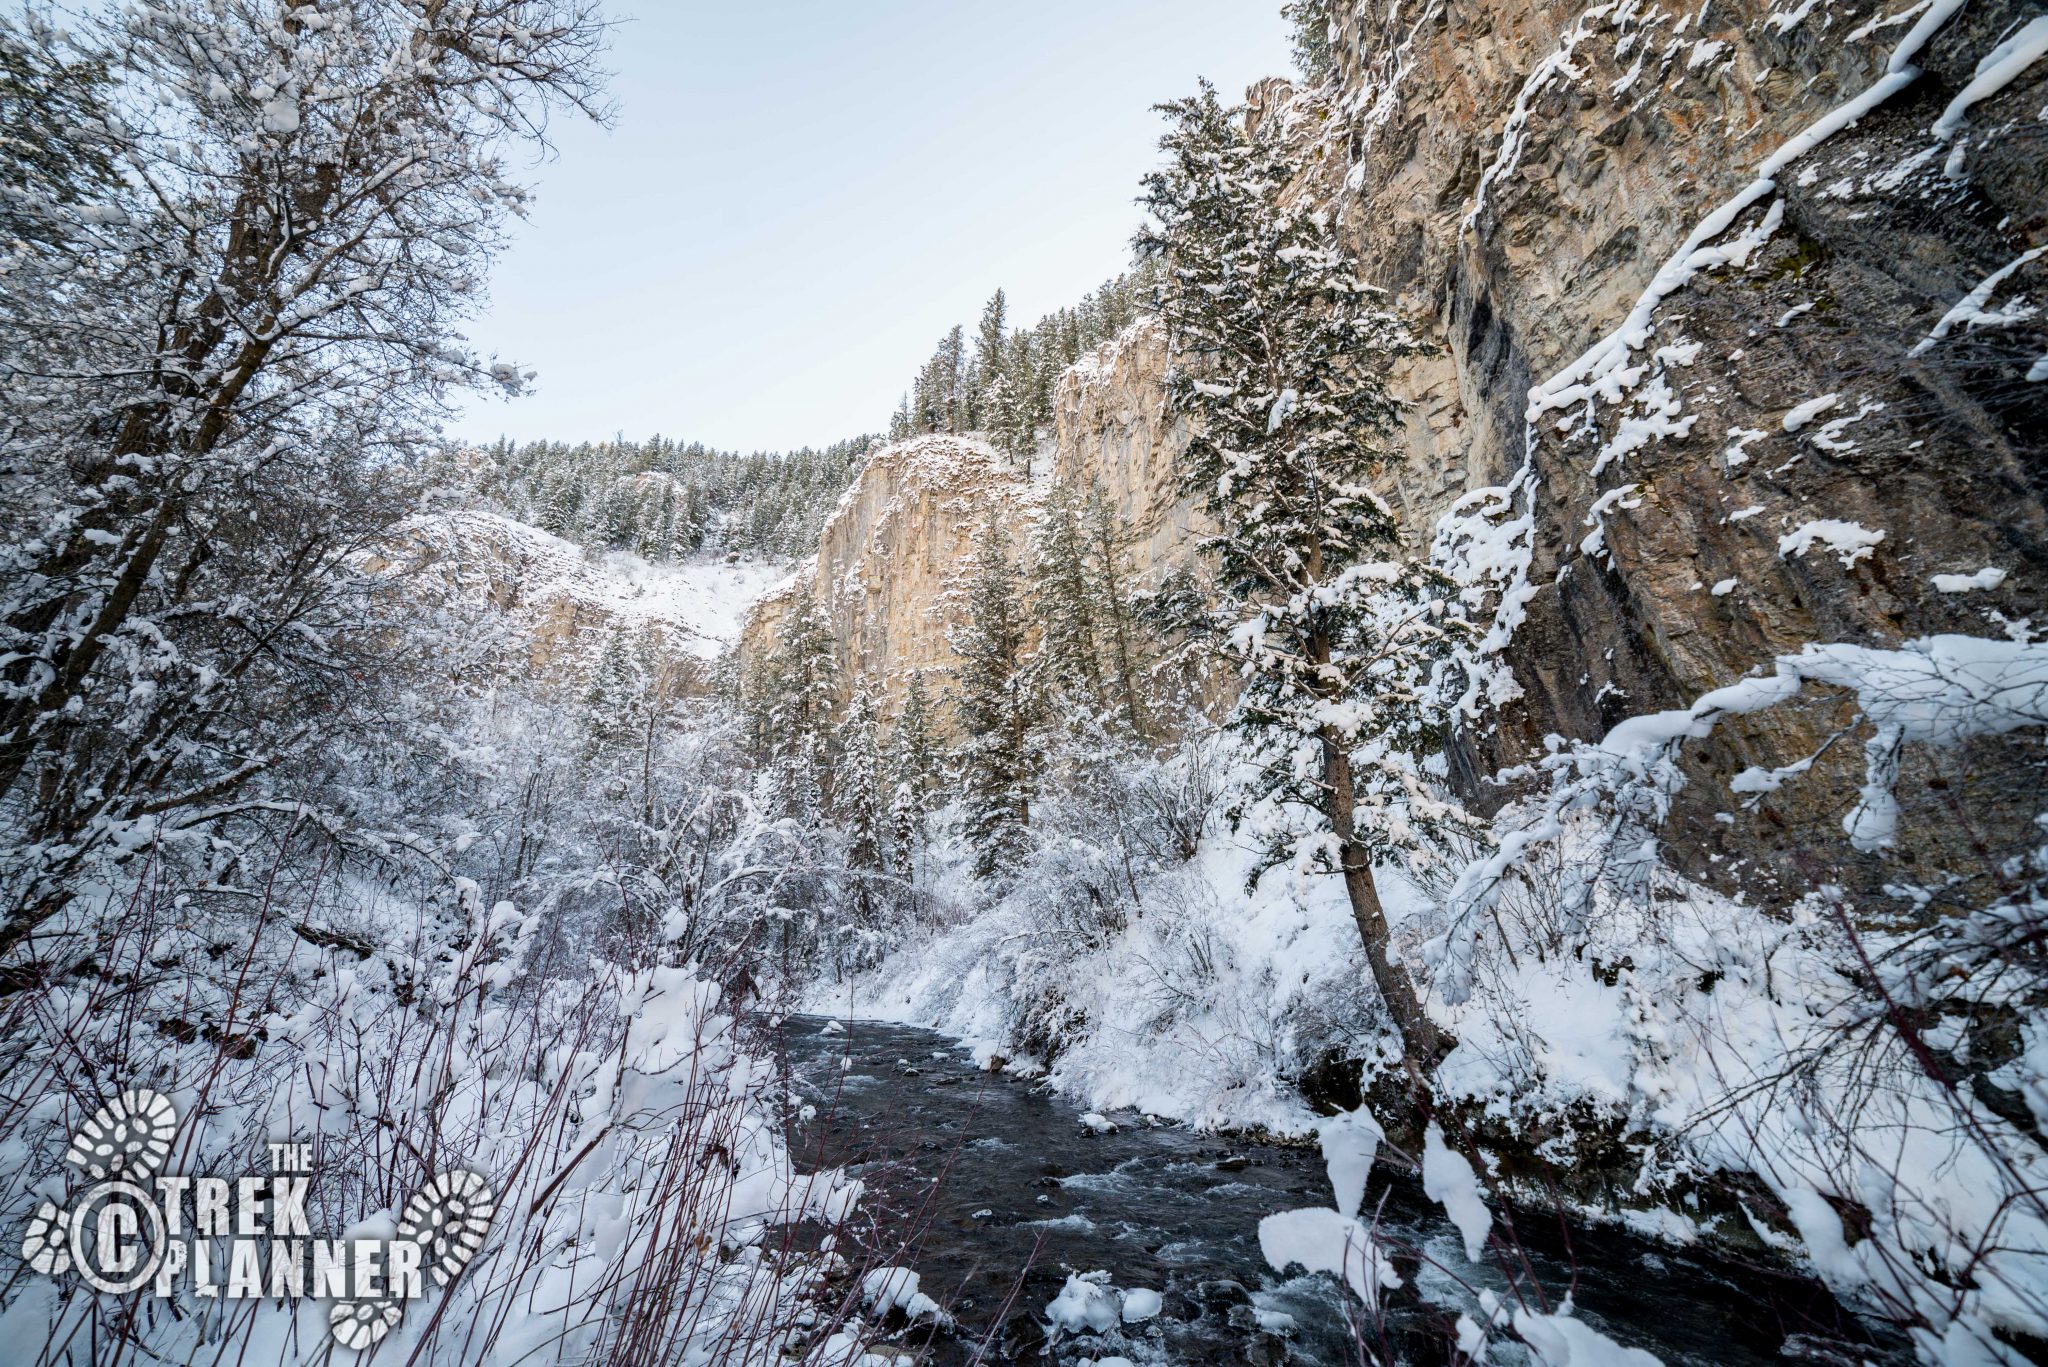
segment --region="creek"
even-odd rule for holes
[[[1493,1254],[1519,1266],[1514,1285],[1498,1266],[1468,1264],[1458,1232],[1411,1174],[1381,1159],[1364,1202],[1406,1285],[1390,1296],[1382,1326],[1359,1322],[1357,1301],[1328,1274],[1276,1273],[1261,1257],[1257,1229],[1264,1216],[1333,1199],[1317,1148],[1208,1134],[1131,1113],[1112,1114],[1108,1133],[1083,1122],[1081,1107],[1027,1079],[977,1069],[964,1045],[917,1026],[793,1016],[784,1028],[788,1063],[811,1113],[792,1125],[794,1151],[807,1165],[848,1167],[867,1184],[859,1227],[870,1264],[910,1266],[954,1321],[947,1331],[907,1325],[894,1342],[933,1365],[1020,1360],[1076,1364],[1110,1356],[1155,1363],[1335,1366],[1361,1362],[1360,1344],[1404,1363],[1451,1362],[1455,1319],[1489,1289],[1510,1307],[1556,1310],[1569,1293],[1576,1316],[1624,1345],[1652,1351],[1669,1367],[1731,1367],[1792,1361],[1842,1363],[1901,1361],[1893,1344],[1879,1345],[1815,1283],[1775,1270],[1698,1256],[1611,1227],[1562,1222],[1555,1211],[1517,1210],[1512,1251]],[[1071,1275],[1105,1271],[1114,1287],[1161,1292],[1158,1314],[1103,1334],[1048,1331],[1046,1308]],[[1495,1350],[1504,1363],[1526,1350]]]

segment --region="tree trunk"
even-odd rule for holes
[[[1345,889],[1375,983],[1403,1039],[1403,1061],[1418,1101],[1428,1095],[1428,1077],[1454,1044],[1429,1017],[1406,970],[1388,957],[1390,933],[1366,852],[1356,839],[1354,778],[1349,753],[1334,732],[1326,727],[1320,737],[1329,820],[1335,835]]]
[[[0,716],[0,797],[8,793],[40,746],[42,736],[34,727],[39,715],[58,713],[78,693],[113,633],[124,624],[166,542],[177,505],[167,501],[159,504],[155,518],[131,549],[121,571],[77,645],[52,651],[48,662],[57,676],[42,690],[25,694]]]

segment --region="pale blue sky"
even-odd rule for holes
[[[1203,74],[1234,99],[1252,79],[1287,70],[1287,35],[1274,0],[623,0],[611,58],[620,113],[614,131],[558,125],[559,158],[532,171],[539,201],[495,272],[492,307],[468,330],[476,347],[540,372],[533,396],[477,403],[454,428],[463,437],[588,438],[661,433],[750,450],[818,444],[884,425],[898,395],[948,326],[972,322],[996,286],[1010,292],[1013,321],[1031,322],[1116,273],[1127,261],[1140,175],[1157,160],[1155,102],[1191,92]]]

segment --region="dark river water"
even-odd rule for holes
[[[1378,1166],[1366,1197],[1406,1286],[1391,1295],[1383,1324],[1357,1322],[1357,1301],[1326,1274],[1285,1276],[1268,1268],[1257,1244],[1261,1217],[1333,1199],[1317,1149],[1253,1143],[1114,1113],[1115,1133],[1098,1134],[1082,1123],[1080,1108],[1030,1082],[976,1070],[963,1046],[919,1027],[794,1017],[784,1031],[792,1073],[816,1114],[797,1123],[790,1137],[806,1165],[849,1166],[867,1182],[856,1263],[910,1266],[955,1322],[945,1332],[910,1326],[890,1341],[931,1364],[1022,1360],[1071,1364],[1118,1356],[1140,1363],[1358,1364],[1361,1341],[1381,1362],[1452,1362],[1453,1322],[1489,1288],[1507,1305],[1554,1310],[1569,1291],[1578,1317],[1619,1341],[1680,1365],[1892,1362],[1813,1284],[1761,1270],[1710,1262],[1606,1228],[1562,1230],[1555,1212],[1521,1212],[1515,1282],[1497,1267],[1467,1264],[1458,1234],[1409,1175]],[[1048,1333],[1045,1309],[1072,1274],[1098,1271],[1117,1287],[1163,1293],[1156,1317],[1103,1334]]]

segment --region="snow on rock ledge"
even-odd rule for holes
[[[458,600],[488,607],[508,617],[524,633],[528,664],[536,675],[579,678],[615,629],[650,632],[669,654],[705,665],[737,639],[745,611],[784,571],[774,563],[705,561],[657,565],[620,551],[589,560],[578,546],[535,527],[489,511],[458,511],[417,515],[401,525],[399,545],[369,562],[370,569],[422,576]]]

